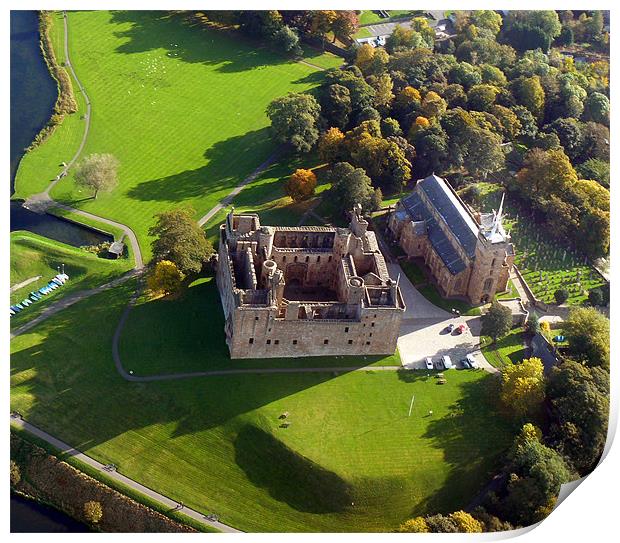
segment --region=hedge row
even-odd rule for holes
[[[40,48],[51,75],[57,84],[58,95],[53,112],[48,122],[35,138],[29,149],[40,145],[55,129],[62,121],[66,115],[74,113],[79,109],[75,98],[71,79],[66,69],[58,64],[54,51],[51,38],[51,29],[54,23],[52,12],[46,11],[39,11],[39,20]]]
[[[157,503],[144,496],[142,500],[132,499],[125,494],[141,495],[126,488],[119,489],[122,493],[81,472],[86,465],[81,462],[80,471],[67,462],[76,463],[75,458],[67,457],[66,463],[50,453],[51,445],[43,448],[32,442],[43,443],[20,430],[11,428],[11,457],[19,466],[21,479],[14,490],[52,505],[76,519],[87,524],[83,509],[84,503],[91,500],[100,502],[103,509],[103,517],[97,528],[106,532],[190,532],[195,530],[185,524],[200,525],[182,514],[162,514],[169,513],[162,504],[157,504],[160,512],[154,510],[153,503]],[[204,530],[203,526],[195,527]],[[153,502],[144,504],[139,502]],[[125,487],[119,484],[114,486]]]

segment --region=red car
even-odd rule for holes
[[[465,324],[461,324],[456,328],[455,333],[457,334],[461,334],[466,331],[466,326]]]

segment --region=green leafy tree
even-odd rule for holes
[[[299,152],[308,152],[319,138],[317,123],[321,110],[320,106],[314,97],[305,94],[289,93],[288,95],[274,100],[267,106],[267,114],[271,122],[271,127],[277,141],[284,143],[289,143]]]
[[[608,368],[610,360],[610,336],[609,319],[593,307],[572,309],[564,324],[564,331],[569,344],[569,352],[575,357],[583,361],[589,366],[602,366]]]
[[[551,428],[550,437],[553,447],[566,456],[582,476],[589,473],[595,466],[602,454],[606,442],[609,412],[609,375],[607,371],[599,367],[590,368],[568,359],[562,365],[556,366],[552,369],[547,386],[547,397],[551,406]]]
[[[374,211],[373,207],[376,203],[375,191],[373,187],[370,179],[362,168],[355,168],[350,164],[346,162],[341,162],[334,165],[328,176],[328,181],[331,182],[332,186],[328,194],[331,201],[344,213],[353,209],[354,205],[361,204],[364,211]]]
[[[515,524],[526,526],[544,519],[549,513],[556,499],[562,484],[573,480],[574,475],[559,453],[543,444],[529,432],[529,437],[521,435],[516,438],[513,448],[509,455],[507,495],[502,504],[503,517]]]
[[[530,77],[519,77],[511,82],[511,88],[514,96],[518,104],[527,108],[537,120],[541,120],[543,115],[545,103],[545,92],[537,75]]]
[[[481,319],[483,333],[491,337],[494,342],[508,333],[512,326],[512,315],[510,309],[502,305],[498,301],[494,300],[486,314],[483,315]]]
[[[502,18],[500,14],[493,10],[476,10],[471,13],[470,17],[471,21],[476,27],[488,29],[495,36],[499,33],[502,26]]]
[[[567,118],[560,118],[542,128],[546,132],[556,134],[566,154],[571,160],[575,160],[581,154],[583,145],[583,136],[580,125],[575,119]]]
[[[338,84],[334,84],[328,86],[323,94],[321,101],[323,115],[331,125],[340,129],[344,129],[348,124],[352,109],[350,93],[348,88]]]
[[[119,162],[112,154],[91,154],[83,159],[76,167],[74,174],[74,179],[76,184],[87,188],[93,190],[95,200],[100,191],[110,191],[115,187],[118,181],[118,172]]]
[[[505,157],[501,148],[501,138],[488,130],[474,129],[469,132],[469,141],[467,147],[467,151],[464,158],[464,164],[470,173],[481,177],[484,181],[488,174],[499,170],[505,165]]]
[[[527,333],[533,336],[541,331],[540,325],[539,318],[535,310],[529,313],[528,318],[525,324],[525,329]]]
[[[213,252],[213,248],[205,233],[194,219],[194,211],[187,207],[182,207],[163,212],[155,215],[156,221],[155,225],[149,229],[148,235],[156,238],[152,243],[153,254],[156,261],[167,260],[173,262],[182,273],[196,273],[201,270],[203,264]]]
[[[585,100],[583,116],[587,120],[591,120],[597,123],[600,123],[609,127],[610,105],[609,98],[600,92],[593,92]]]
[[[561,289],[557,289],[554,293],[554,297],[558,305],[564,304],[568,299],[570,295],[568,291],[563,288],[559,288]]]
[[[375,92],[373,88],[369,85],[361,75],[357,68],[358,75],[351,69],[339,70],[341,69],[333,69],[326,72],[325,79],[327,85],[337,84],[347,88],[349,91],[352,110],[356,112],[373,104]]]
[[[496,97],[499,92],[498,88],[492,85],[486,84],[479,84],[471,87],[467,95],[469,108],[478,111],[489,111],[495,101]]]
[[[577,172],[581,179],[591,179],[595,180],[604,187],[609,188],[610,186],[610,166],[609,162],[595,158],[590,158],[583,163],[577,166]]]
[[[590,289],[588,296],[588,300],[591,305],[595,307],[597,306],[601,306],[603,303],[603,295],[601,290],[596,288],[591,290]]]

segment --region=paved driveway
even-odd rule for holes
[[[426,369],[425,358],[430,357],[435,361],[444,355],[448,355],[455,364],[468,354],[472,354],[480,366],[490,372],[497,372],[485,359],[479,349],[480,329],[480,317],[474,316],[463,316],[456,318],[450,313],[434,305],[415,289],[398,264],[390,261],[388,267],[391,276],[396,278],[400,274],[400,288],[407,307],[401,326],[398,347],[403,366],[409,369]],[[454,324],[456,329],[460,324],[466,324],[466,331],[461,334],[448,333],[444,330],[450,324]]]

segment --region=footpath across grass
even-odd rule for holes
[[[218,514],[223,522],[247,531],[391,531],[409,516],[441,511],[445,513],[465,507],[491,478],[516,430],[497,415],[493,395],[495,378],[484,372],[454,372],[441,387],[434,378],[414,372],[366,372],[228,376],[148,383],[127,383],[117,373],[110,354],[112,334],[136,282],[131,281],[62,311],[11,342],[11,409],[21,412],[24,418],[104,463],[116,463],[120,472],[201,512]],[[218,344],[198,344],[193,333],[186,338],[188,357],[193,346],[195,360],[207,363]],[[205,332],[214,327],[208,306],[198,318]],[[147,344],[153,337],[145,334],[146,327],[133,330]],[[288,412],[289,428],[281,428],[280,414]],[[412,395],[416,396],[412,416],[407,415]]]
[[[321,70],[286,58],[259,46],[235,38],[234,34],[186,24],[183,19],[168,12],[108,11],[68,12],[70,54],[72,63],[92,102],[91,130],[83,154],[111,153],[120,160],[119,185],[112,191],[93,200],[90,193],[75,186],[71,174],[54,188],[52,195],[55,199],[128,225],[135,231],[147,261],[150,256],[150,241],[146,232],[154,222],[153,214],[178,205],[193,205],[198,218],[224,197],[274,151],[275,146],[269,133],[266,107],[274,99],[290,92],[305,92],[319,84],[323,76]],[[73,155],[83,132],[83,121],[77,114],[69,118],[34,154],[24,157],[16,178],[17,196],[22,197],[42,190],[57,174],[60,163]],[[315,62],[329,62],[323,56],[317,55]]]
[[[58,268],[64,264],[64,270],[70,279],[62,286],[11,318],[11,329],[24,324],[39,314],[48,305],[71,293],[95,287],[110,281],[132,268],[132,261],[127,258],[116,260],[104,259],[86,251],[28,232],[16,231],[11,233],[10,244],[10,275],[11,285],[15,285],[27,279],[41,275],[41,278],[11,293],[10,300],[12,304],[19,302],[28,296],[31,291],[37,290],[47,284],[58,272]]]
[[[177,298],[142,299],[131,311],[122,334],[120,344],[120,355],[125,367],[140,376],[241,368],[338,367],[360,367],[368,365],[401,366],[401,361],[397,352],[389,356],[337,356],[271,359],[231,360],[225,341],[224,330],[224,319],[219,294],[213,277],[197,279]]]

